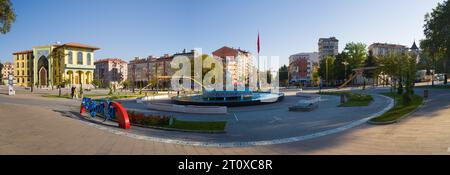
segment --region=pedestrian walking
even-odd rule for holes
[[[75,93],[75,88],[73,85],[71,88],[71,97],[73,100]]]

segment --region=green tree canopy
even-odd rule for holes
[[[352,43],[347,43],[345,48],[344,48],[343,52],[348,55],[348,60],[346,61],[350,64],[347,66],[351,68],[350,69],[358,68],[364,66],[364,62],[366,58],[367,54],[366,45],[362,43],[358,43],[350,42]]]
[[[438,3],[437,7],[433,9],[432,13],[427,13],[425,16],[424,35],[425,33],[426,39],[421,42],[421,47],[424,51],[428,53],[431,58],[437,60],[437,59],[442,59],[445,61],[442,61],[443,69],[447,74],[450,71],[446,68],[449,66],[450,50],[450,1],[447,0],[441,3]],[[439,54],[445,55],[441,58],[439,56]]]
[[[328,56],[321,60],[320,59],[319,74],[321,78],[322,79],[326,81],[329,86],[333,81],[334,79],[335,81],[335,75],[336,75],[334,70],[334,66],[335,58],[331,56]]]
[[[285,65],[283,65],[283,66],[279,68],[279,79],[280,85],[282,85],[286,86],[287,85],[289,80],[288,79],[288,67]]]
[[[347,64],[347,68],[344,64],[346,61],[347,63],[349,58],[347,54],[348,53],[343,52],[339,54],[338,54],[335,59],[333,69],[334,67],[334,75],[337,75],[334,77],[338,80],[342,80],[346,79],[346,75],[348,76],[351,71],[350,69],[349,71],[349,67]]]
[[[366,60],[364,62],[364,67],[376,67],[378,66],[376,58],[373,55],[372,51],[369,51],[369,53]],[[378,73],[374,70],[369,70],[364,72],[364,76],[368,78],[375,78],[375,74]]]
[[[12,25],[15,21],[16,17],[14,10],[12,7],[12,2],[11,4],[10,0],[0,0],[0,33],[5,34],[9,32]]]

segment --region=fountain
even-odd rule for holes
[[[248,88],[244,90],[231,90],[215,91],[217,90],[207,91],[205,90],[202,94],[182,96],[178,96],[171,98],[175,104],[184,105],[210,106],[228,106],[226,107],[243,106],[258,105],[275,103],[281,101],[284,97],[284,93],[259,92],[254,92]]]

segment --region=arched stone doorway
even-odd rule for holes
[[[47,77],[48,73],[46,72],[48,72],[44,67],[41,67],[40,71],[39,69],[39,85],[42,86],[47,86]]]
[[[38,61],[38,84],[41,86],[47,86],[49,81],[49,77],[48,62],[47,58],[45,56],[41,56]]]

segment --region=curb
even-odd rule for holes
[[[216,131],[210,130],[206,131],[194,130],[188,130],[182,129],[170,128],[154,126],[149,126],[137,124],[132,124],[130,125],[135,126],[143,128],[156,129],[160,130],[173,131],[183,132],[196,133],[214,134],[223,134],[227,132],[225,131]]]
[[[416,112],[424,106],[424,103],[425,105],[427,101],[423,99],[422,104],[420,105],[415,109],[397,119],[392,121],[378,122],[372,121],[370,120],[366,123],[373,125],[386,125],[398,123],[404,119],[408,118],[410,115]]]

